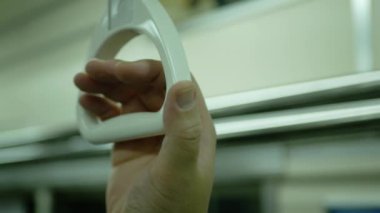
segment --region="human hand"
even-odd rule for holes
[[[196,213],[207,212],[213,182],[216,139],[214,128],[199,87],[195,82],[187,81],[182,81],[170,88],[167,97],[164,108],[164,127],[165,135],[115,143],[112,152],[112,159],[113,171],[108,186],[106,199],[107,203],[107,212],[111,213],[128,212],[166,212]],[[165,96],[165,79],[161,62],[150,60],[131,62],[94,60],[86,65],[86,72],[77,74],[74,81],[78,88],[86,93],[80,98],[79,102],[85,109],[104,120],[123,114],[144,111],[157,111],[162,107]],[[102,98],[92,94],[103,94]]]

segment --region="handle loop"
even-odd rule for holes
[[[124,45],[139,34],[143,34],[149,37],[155,45],[161,57],[165,74],[167,90],[177,82],[191,79],[189,70],[184,51],[176,29],[170,18],[158,0],[116,0],[111,0],[109,12],[102,20],[95,33],[90,49],[88,58],[112,59]],[[163,133],[163,111],[162,109],[157,112],[143,112],[121,115],[103,122],[90,113],[86,111],[78,104],[77,109],[78,126],[81,134],[85,139],[94,144],[101,144],[115,142],[159,135]]]

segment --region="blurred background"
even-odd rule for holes
[[[208,106],[216,125],[218,141],[215,184],[209,213],[239,212],[274,213],[380,213],[380,71],[380,36],[380,0],[161,0],[179,30],[191,69],[206,96]],[[76,127],[75,111],[77,91],[72,82],[73,75],[83,70],[87,53],[94,30],[107,8],[107,0],[0,0],[0,7],[0,159],[0,212],[17,213],[105,212],[104,196],[106,183],[110,170],[109,160],[110,146],[92,146],[80,137]],[[147,37],[139,36],[121,50],[117,58],[128,60],[147,58],[160,59],[153,44]]]

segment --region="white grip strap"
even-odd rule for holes
[[[164,9],[157,0],[117,0],[117,4],[113,3],[108,15],[105,16],[96,31],[90,50],[89,58],[112,59],[124,45],[137,35],[144,34],[148,36],[156,46],[162,60],[166,80],[167,90],[177,82],[191,79],[189,70],[183,48],[177,32],[173,23]],[[79,129],[84,138],[94,144],[101,144],[152,136],[163,134],[163,110],[156,112],[143,112],[127,114],[112,118],[106,121],[100,121],[97,117],[86,111],[78,104],[77,109],[77,114]]]

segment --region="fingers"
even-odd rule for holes
[[[156,88],[164,89],[165,85],[165,79],[163,69],[161,62],[153,60],[141,60],[133,63],[121,62],[115,64],[115,75],[122,83],[138,86],[154,85]]]
[[[87,75],[89,74],[83,73],[78,73],[74,78],[74,82],[76,86],[80,89],[85,92],[92,93],[100,93],[104,94],[109,92],[110,88],[108,85],[105,85],[94,80]]]
[[[116,102],[126,102],[136,95],[136,92],[121,83],[108,84],[97,81],[92,78],[86,73],[80,73],[75,76],[74,81],[75,85],[81,90],[88,93],[102,94],[108,98]]]
[[[118,83],[122,82],[126,85],[129,85],[139,89],[143,88],[147,85],[157,84],[157,88],[158,87],[164,88],[164,83],[165,85],[163,70],[161,62],[153,60],[142,60],[134,62],[126,62],[118,60],[114,60],[106,61],[96,59],[89,62],[86,66],[86,71],[93,80],[104,83]]]
[[[93,59],[86,64],[85,70],[93,80],[104,83],[119,83],[119,81],[115,75],[114,72],[114,68],[117,63],[119,63],[119,61],[115,60],[106,61],[97,59]]]
[[[187,165],[195,165],[199,152],[202,128],[201,117],[197,97],[199,92],[193,83],[188,81],[184,81],[179,83],[178,83],[171,88],[167,96],[167,100],[164,111],[165,137],[159,157],[164,164],[175,168],[184,167]]]
[[[81,96],[79,101],[82,107],[92,113],[96,116],[103,120],[107,120],[108,119],[116,116],[120,114],[120,110],[118,106],[117,106],[113,103],[103,98],[97,96],[89,95],[85,95]]]
[[[129,104],[133,99],[138,98],[144,107],[143,109],[149,111],[157,111],[161,108],[165,95],[165,79],[163,69],[161,64],[159,61],[149,60],[143,60],[135,62],[126,62],[113,60],[109,61],[98,60],[96,59],[89,62],[86,66],[86,72],[78,74],[75,78],[74,81],[78,88],[85,92],[90,93],[102,94],[108,99],[125,104]]]

